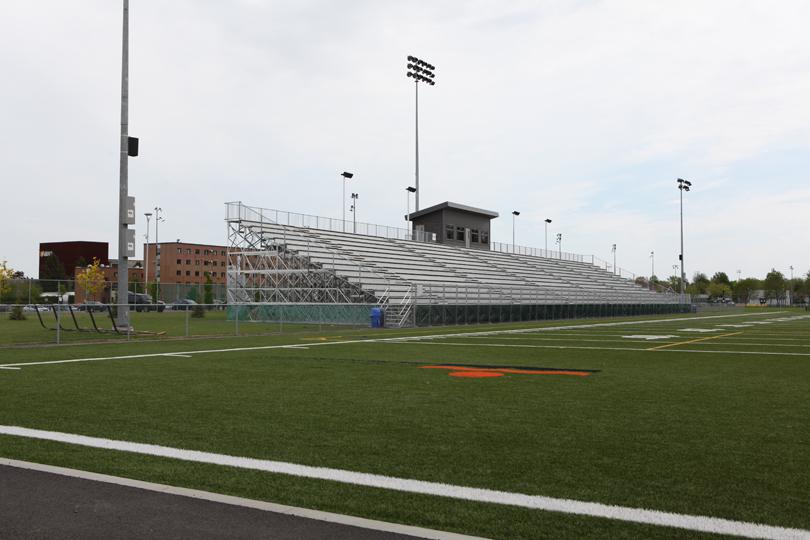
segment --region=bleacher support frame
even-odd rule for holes
[[[378,306],[386,312],[386,326],[414,326],[538,320],[560,318],[681,312],[690,309],[688,299],[647,291],[582,260],[551,259],[528,254],[508,254],[444,246],[433,243],[413,241],[404,229],[368,225],[362,234],[342,233],[340,221],[247,206],[239,202],[227,203],[227,293],[229,305],[242,304],[239,310],[229,310],[229,315],[247,321],[266,321],[278,316],[290,322],[323,322],[335,324],[344,316],[347,324],[363,324],[364,311]],[[287,223],[279,223],[279,216],[286,216]]]

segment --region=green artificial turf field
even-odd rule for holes
[[[234,338],[0,348],[0,400],[0,426],[15,426],[448,484],[810,530],[810,313],[794,310],[750,312],[400,330],[348,329]],[[425,495],[0,434],[0,456],[69,467],[420,526],[496,538],[695,538],[695,531],[595,517]],[[529,373],[558,369],[568,373]]]

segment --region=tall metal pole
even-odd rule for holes
[[[650,258],[651,256],[651,278],[655,275],[654,268],[654,251],[651,251]]]
[[[342,229],[343,232],[346,232],[346,224],[345,213],[346,209],[345,204],[345,192],[346,182],[346,178],[344,175],[343,179],[342,198],[342,220],[343,224]]]
[[[415,80],[415,189],[416,187],[415,196],[415,211],[418,212],[420,208],[419,201],[419,197],[420,193],[419,188],[419,140],[418,136],[419,132],[418,111],[418,80]]]
[[[128,179],[128,60],[129,48],[128,44],[129,32],[128,26],[129,14],[129,0],[123,0],[122,49],[121,98],[120,160],[119,173],[119,208],[118,231],[118,292],[117,299],[119,327],[129,328],[128,289],[127,225]]]
[[[513,227],[512,236],[512,251],[514,254],[515,250],[515,218],[516,216],[513,212],[512,223]]]
[[[163,220],[160,214],[163,208],[155,207],[156,229],[156,255],[155,259],[156,265],[156,285],[154,302],[157,302],[160,297],[160,279],[161,275],[160,271],[161,253],[159,239],[159,222]]]
[[[146,239],[145,258],[144,264],[145,270],[144,282],[145,292],[149,293],[148,292],[148,285],[149,263],[148,265],[149,257],[149,244],[150,222],[151,213],[144,213],[147,223],[145,239]]]
[[[616,244],[612,244],[612,250],[614,262],[613,267],[614,271],[614,275],[618,274],[618,270],[616,264],[616,248],[617,248]]]
[[[683,248],[683,191],[681,188],[680,193],[680,267],[681,273],[680,292],[682,298],[685,291],[685,274]]]
[[[547,221],[543,224],[545,225],[544,229],[545,235],[544,249],[545,253],[544,255],[547,256],[548,254],[548,247],[547,243],[548,237],[548,233],[547,226],[548,228],[548,223]]]

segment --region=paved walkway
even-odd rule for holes
[[[297,540],[301,539],[404,540],[419,538],[463,538],[456,535],[322,513],[326,521],[288,514],[288,509],[310,515],[322,514],[313,511],[283,507],[282,513],[195,497],[241,500],[207,493],[142,483],[146,489],[113,483],[0,464],[0,539],[127,539],[132,538],[205,540],[210,539],[248,539]],[[335,516],[342,521],[355,521],[365,526],[336,523],[329,516]],[[183,492],[191,496],[160,492],[166,489]],[[114,482],[141,483],[106,476]],[[390,531],[415,530],[417,536]],[[264,505],[256,501],[245,501],[250,504]],[[77,470],[68,474],[83,474]]]

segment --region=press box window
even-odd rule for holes
[[[447,225],[446,228],[446,239],[451,240],[454,238],[454,234],[455,228],[453,225]]]
[[[465,239],[465,231],[464,227],[457,227],[459,226],[455,227],[456,236],[456,240],[460,241],[464,241]]]
[[[481,243],[486,244],[490,243],[489,242],[489,239],[488,232],[484,231],[482,231],[480,237],[481,235]]]
[[[474,243],[478,243],[479,241],[479,230],[477,229],[471,229],[471,242]]]

